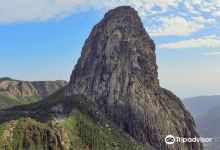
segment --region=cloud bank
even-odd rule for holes
[[[177,7],[179,3],[175,0],[167,0],[165,4],[162,0],[156,0],[158,1],[151,0],[147,1],[143,0],[108,0],[110,1],[102,0],[0,0],[0,23],[3,24],[16,22],[23,21],[39,21],[51,19],[55,19],[59,17],[67,16],[75,12],[80,11],[84,11],[92,9],[110,9],[122,5],[129,5],[135,7],[139,12],[141,16],[147,16],[163,12],[165,12],[172,7]],[[157,10],[154,8],[156,7],[160,8]]]
[[[220,5],[219,0],[151,0],[86,0],[0,0],[0,24],[7,24],[19,22],[31,22],[53,20],[59,19],[73,14],[79,12],[93,10],[97,11],[102,10],[107,10],[119,6],[124,5],[128,5],[134,7],[142,18],[147,26],[146,28],[150,35],[154,37],[161,36],[189,36],[202,30],[208,27],[219,26],[218,16],[220,18]],[[168,47],[173,48],[178,47],[188,41],[183,41],[177,45],[170,43],[166,45],[162,45],[159,47],[168,48]],[[191,45],[195,45],[191,41]]]
[[[211,36],[206,36],[201,38],[195,39],[183,40],[183,41],[168,43],[159,45],[159,48],[172,49],[181,49],[198,48],[216,48],[220,47],[220,37],[219,37],[215,35],[209,35]]]
[[[0,0],[0,24],[6,24],[18,22],[37,21],[44,21],[54,19],[58,19],[63,17],[68,16],[76,12],[86,11],[91,10],[106,10],[122,5],[129,5],[135,8],[139,13],[139,14],[145,21],[152,36],[187,36],[199,31],[203,29],[207,25],[211,26],[216,23],[216,17],[220,16],[220,5],[219,0],[155,0],[91,0]]]

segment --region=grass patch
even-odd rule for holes
[[[0,91],[0,109],[3,109],[15,106],[24,104],[24,103],[20,101],[20,100],[6,92],[4,92]]]
[[[66,129],[68,131],[71,143],[71,149],[74,150],[84,150],[88,149],[95,150],[129,150],[142,150],[146,149],[146,148],[136,141],[123,133],[119,129],[108,123],[104,121],[105,122],[95,122],[88,116],[83,114],[79,111],[76,109],[74,109],[68,118],[64,119],[61,123]]]
[[[20,97],[18,98],[21,102],[22,100],[22,103],[27,104],[33,103],[41,100],[41,96],[39,95],[35,95],[33,96]]]

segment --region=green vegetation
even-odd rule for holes
[[[101,150],[130,150],[145,149],[142,145],[123,133],[118,129],[110,124],[103,122],[95,122],[89,117],[83,114],[79,111],[75,109],[74,109],[68,118],[67,118],[62,122],[61,123],[67,130],[68,131],[71,143],[71,149],[74,150],[86,150],[84,149]]]
[[[28,104],[36,102],[40,100],[41,98],[41,96],[39,95],[34,96],[20,97],[16,97],[9,93],[4,91],[0,91],[0,109],[4,109],[20,105]]]
[[[96,109],[96,107],[83,96],[77,95],[70,97],[62,98],[62,89],[58,92],[53,94],[43,101],[40,101],[36,103],[25,106],[19,106],[16,111],[6,112],[0,112],[0,118],[1,122],[7,122],[0,125],[0,149],[12,149],[21,150],[25,149],[30,150],[34,149],[41,150],[57,149],[84,150],[143,150],[147,148],[138,142],[131,137],[113,124],[106,116]],[[67,114],[62,114],[66,116],[61,120],[57,120],[53,117],[57,115],[47,111],[49,111],[51,107],[56,107],[61,104],[64,107],[68,106],[71,111]],[[11,133],[12,137],[11,138],[6,138],[5,133]],[[37,107],[40,110],[36,110]],[[15,121],[9,121],[11,120],[17,120]]]
[[[146,148],[129,136],[124,133],[120,130],[110,124],[106,124],[103,122],[96,122],[88,116],[83,114],[78,109],[74,109],[68,117],[61,121],[57,121],[56,125],[57,124],[61,126],[60,129],[50,125],[55,121],[52,121],[47,124],[44,124],[36,121],[30,118],[21,118],[16,121],[11,121],[0,125],[0,149],[13,150],[22,150],[24,149],[31,150],[58,149],[82,150],[86,150],[88,149],[95,150],[143,150]],[[67,133],[67,139],[65,139],[65,133]],[[66,143],[64,145],[60,143]]]
[[[41,98],[41,96],[40,95],[37,95],[33,96],[19,97],[18,99],[24,103],[24,104],[28,104],[36,102],[40,100]]]
[[[62,145],[58,135],[55,130],[50,127],[46,125],[29,118],[21,118],[15,122],[11,122],[4,124],[0,125],[0,137],[1,135],[0,142],[0,149],[11,150],[25,150],[23,149],[30,150],[52,150],[56,148],[58,149],[62,149],[63,145]],[[1,129],[4,128],[4,130]]]
[[[79,150],[83,150],[84,148],[83,143],[79,135],[79,133],[77,127],[77,122],[76,117],[77,119],[76,115],[79,114],[81,115],[78,111],[74,110],[70,116],[60,123],[68,130],[68,135],[70,139],[71,145],[71,149]]]
[[[24,104],[24,103],[20,101],[20,100],[15,97],[11,95],[6,92],[4,92],[0,91],[0,109],[3,109],[15,106]]]
[[[1,78],[0,79],[0,83],[1,81],[10,80],[14,80],[8,77],[3,77]]]
[[[1,124],[0,127],[0,133],[2,133],[5,129],[6,125],[5,127],[5,124]]]

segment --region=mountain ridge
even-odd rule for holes
[[[42,99],[54,92],[67,85],[67,82],[62,80],[52,81],[23,81],[12,79],[8,77],[3,77],[5,78],[0,78],[0,100],[1,106],[0,104],[0,109],[2,109],[18,105],[25,104],[37,101]]]
[[[196,118],[204,114],[205,112],[206,114],[208,110],[214,108],[212,107],[217,107],[219,106],[220,108],[220,95],[211,95],[209,96],[201,96],[186,98],[182,99],[182,101],[187,108],[192,113],[195,118]]]

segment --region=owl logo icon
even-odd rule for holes
[[[175,143],[175,137],[171,135],[167,135],[165,138],[165,140],[166,144],[171,145]]]

